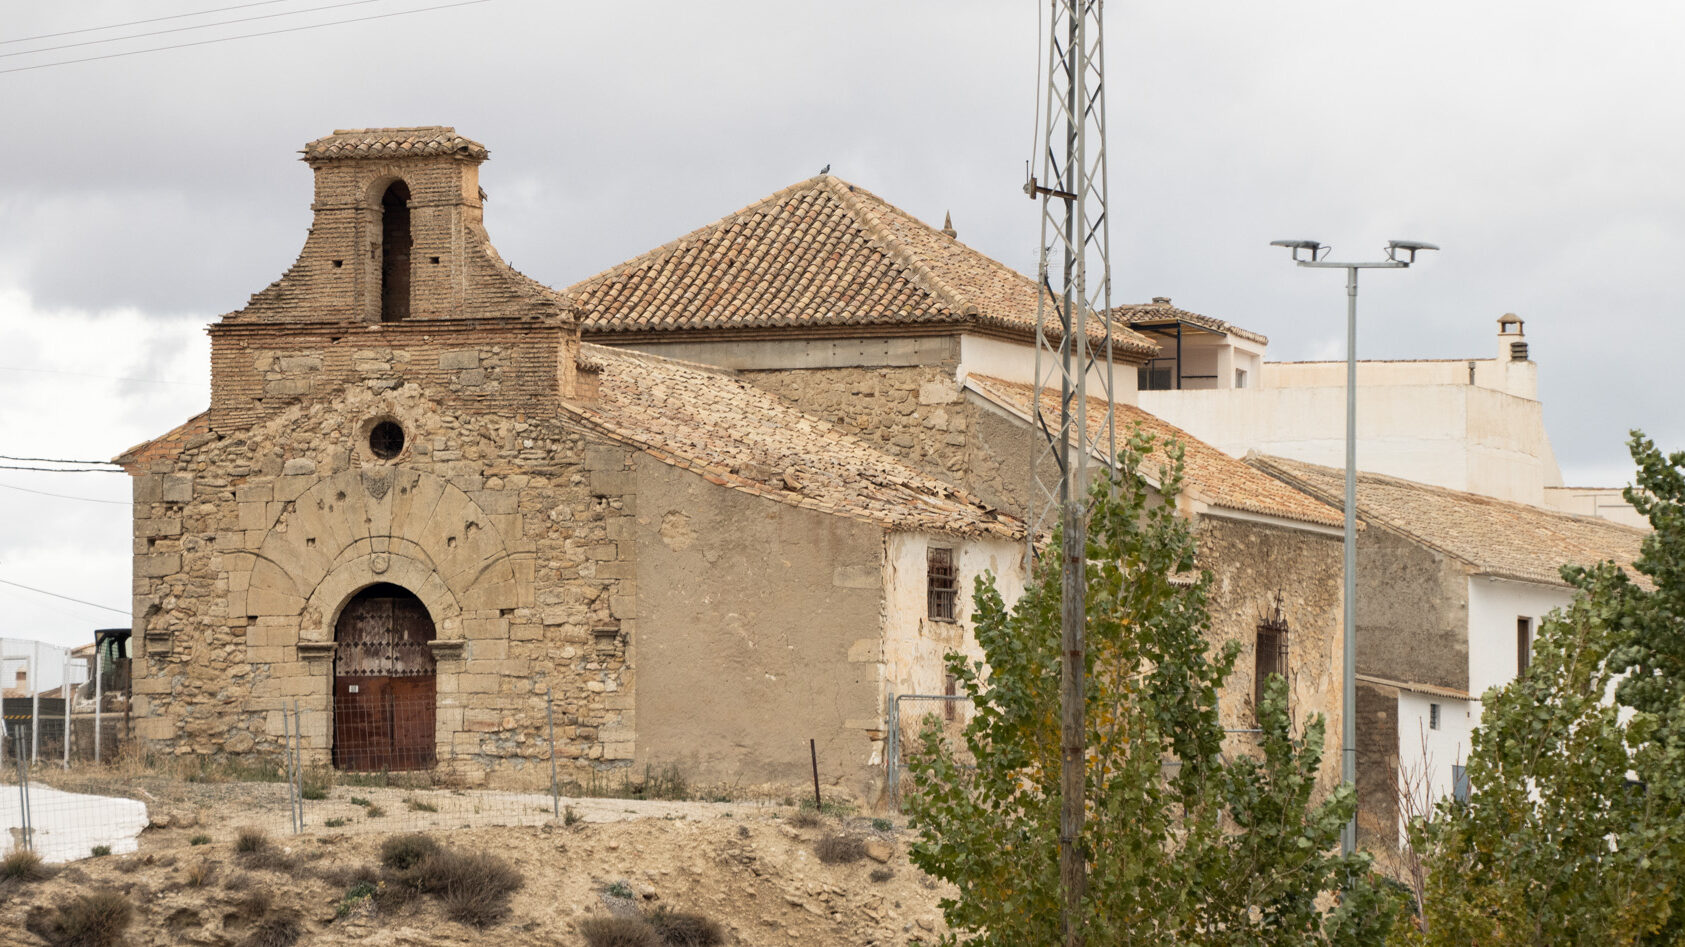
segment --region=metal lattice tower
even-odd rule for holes
[[[1032,464],[1030,556],[1036,536],[1057,522],[1061,525],[1062,620],[1060,873],[1064,899],[1063,928],[1066,947],[1080,947],[1084,939],[1079,919],[1087,872],[1079,844],[1084,816],[1085,772],[1084,678],[1087,506],[1090,462],[1097,456],[1109,464],[1117,454],[1114,418],[1102,32],[1103,0],[1051,0],[1043,121],[1037,121],[1042,173],[1028,182],[1025,191],[1042,203],[1033,414],[1046,437]]]
[[[1112,407],[1112,340],[1107,199],[1101,0],[1052,0],[1043,121],[1037,123],[1042,172],[1026,184],[1025,191],[1041,201],[1040,257],[1037,271],[1042,290],[1037,313],[1034,408],[1045,438],[1032,469],[1031,526],[1039,533],[1061,519],[1066,500],[1086,496],[1089,464],[1096,456],[1108,462],[1117,454]],[[1100,417],[1090,417],[1090,396],[1099,402]]]

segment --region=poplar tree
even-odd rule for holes
[[[1138,471],[1153,442],[1137,430],[1120,456],[1116,475],[1092,489],[1087,561],[1087,814],[1080,845],[1089,868],[1083,922],[1089,945],[1380,943],[1397,912],[1397,900],[1369,884],[1367,855],[1339,856],[1339,833],[1356,806],[1349,787],[1320,798],[1314,789],[1323,754],[1324,720],[1317,714],[1296,735],[1288,714],[1285,681],[1270,680],[1258,718],[1262,732],[1248,751],[1226,742],[1216,700],[1237,659],[1238,644],[1209,645],[1209,573],[1197,568],[1193,528],[1174,508],[1182,483],[1182,451],[1171,442],[1156,491]],[[974,699],[975,713],[964,731],[965,753],[946,743],[937,728],[926,728],[909,768],[914,780],[906,808],[920,835],[910,857],[923,871],[956,884],[960,894],[942,902],[952,943],[1016,946],[1059,943],[1060,579],[1057,555],[1041,556],[1025,594],[1008,609],[989,576],[979,578],[974,594],[976,635],[984,660],[948,655],[948,670]]]
[[[1423,908],[1427,941],[1432,944],[1662,945],[1685,941],[1685,597],[1685,452],[1665,456],[1637,431],[1629,444],[1637,467],[1637,486],[1626,491],[1627,500],[1654,526],[1634,567],[1646,580],[1640,584],[1614,563],[1562,570],[1578,591],[1573,603],[1542,623],[1527,670],[1509,685],[1486,692],[1481,724],[1473,735],[1467,771],[1471,792],[1468,801],[1446,800],[1433,821],[1414,830],[1429,871]]]

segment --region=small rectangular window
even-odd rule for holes
[[[1282,607],[1282,600],[1278,594],[1271,610],[1261,619],[1256,629],[1255,650],[1254,711],[1261,707],[1265,696],[1266,683],[1271,675],[1279,675],[1285,679],[1289,672],[1289,629]]]
[[[1429,708],[1429,720],[1428,725],[1430,730],[1437,730],[1441,729],[1441,705],[1437,703],[1430,703]]]
[[[930,547],[927,551],[928,618],[941,621],[954,621],[957,617],[957,572],[953,559],[953,549],[943,547]]]
[[[1470,797],[1470,785],[1467,774],[1466,767],[1459,765],[1452,765],[1452,787],[1453,797],[1459,802],[1468,802]]]
[[[1234,387],[1237,389],[1245,389],[1247,386],[1247,371],[1243,369],[1235,369],[1235,382]]]
[[[1530,653],[1533,640],[1532,619],[1527,617],[1517,617],[1517,676],[1524,674],[1530,665]]]

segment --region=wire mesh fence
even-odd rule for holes
[[[610,820],[621,816],[624,800],[638,800],[641,815],[681,815],[691,800],[727,801],[687,782],[678,767],[581,766],[556,751],[561,724],[547,695],[538,698],[539,737],[487,731],[482,749],[499,749],[500,742],[511,742],[522,754],[520,776],[492,789],[464,783],[437,760],[450,750],[435,745],[433,733],[415,725],[418,719],[437,713],[432,695],[358,686],[362,700],[338,701],[329,723],[332,751],[326,762],[307,751],[322,744],[310,730],[312,713],[291,702],[282,712],[279,753],[213,758],[188,754],[150,757],[131,751],[103,764],[63,762],[33,752],[31,726],[21,722],[8,730],[9,754],[0,766],[0,855],[18,848],[31,849],[50,862],[135,851],[138,834],[149,825],[185,828],[213,823],[254,829],[270,835],[402,832]],[[780,800],[736,798],[729,801],[752,805]]]
[[[899,811],[902,799],[911,782],[908,763],[921,749],[927,728],[951,752],[962,766],[974,765],[963,735],[976,709],[969,695],[902,694],[894,696],[889,703],[888,738],[886,752],[886,782],[889,807]]]

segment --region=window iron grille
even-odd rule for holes
[[[1287,679],[1289,666],[1289,627],[1283,611],[1283,596],[1278,592],[1269,612],[1260,618],[1256,631],[1254,707],[1260,709],[1264,700],[1266,683],[1271,675],[1278,675]]]
[[[953,621],[957,619],[958,583],[952,548],[930,547],[927,551],[928,618],[940,621]]]

